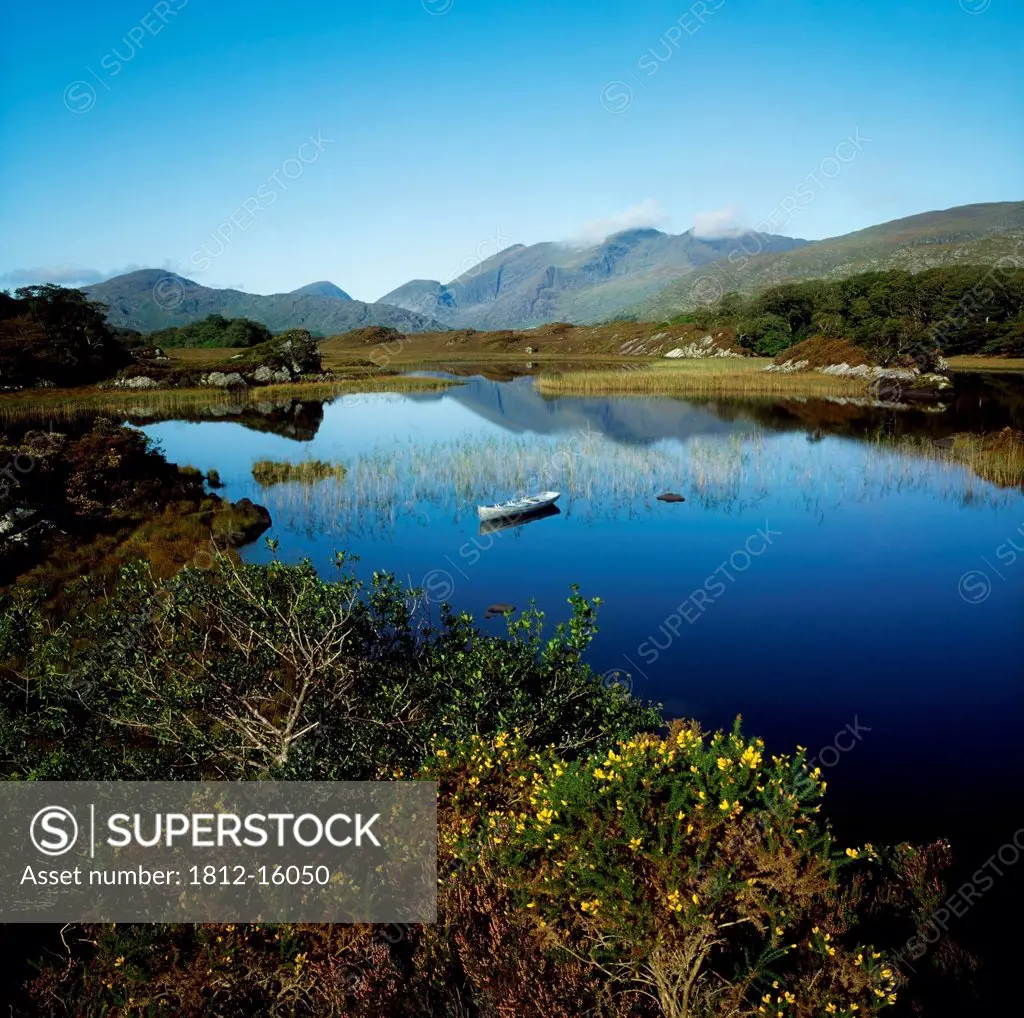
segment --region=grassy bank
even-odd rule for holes
[[[378,378],[368,376],[338,379],[328,382],[280,384],[239,390],[212,388],[133,390],[86,387],[71,389],[32,389],[0,396],[0,422],[49,417],[58,420],[68,419],[84,412],[97,411],[144,416],[150,411],[155,416],[225,404],[247,406],[291,400],[329,400],[337,396],[354,393],[385,392],[422,392],[439,391],[459,382],[445,379],[384,375]]]
[[[537,380],[537,390],[546,395],[592,395],[613,394],[655,396],[726,396],[749,397],[794,396],[866,396],[866,383],[861,380],[834,377],[812,372],[786,373],[768,372],[763,369],[772,361],[763,358],[723,359],[714,358],[705,360],[656,361],[638,368],[608,368],[541,374]]]
[[[1024,373],[1024,358],[1009,358],[982,356],[961,356],[948,359],[949,366],[951,371],[976,372],[1017,372]]]

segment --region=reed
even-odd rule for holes
[[[568,437],[547,439],[531,436],[459,437],[449,441],[391,445],[358,455],[349,461],[345,484],[287,485],[266,490],[261,497],[279,528],[310,536],[328,533],[342,542],[348,536],[387,537],[400,519],[426,526],[475,519],[477,505],[543,489],[561,491],[560,511],[587,520],[640,518],[643,514],[673,512],[684,518],[696,507],[726,512],[759,511],[762,503],[820,514],[837,510],[845,504],[872,502],[910,491],[961,504],[1004,506],[1014,497],[975,475],[976,464],[938,454],[943,450],[879,437],[864,444],[833,440],[810,442],[798,432],[767,437],[756,427],[745,433],[664,441],[649,445],[625,445],[586,430]],[[683,492],[688,504],[669,511],[655,499],[664,489]],[[516,540],[515,530],[491,540]]]
[[[1007,428],[1002,431],[983,435],[964,433],[953,436],[950,444],[936,444],[934,440],[911,437],[889,440],[896,450],[904,454],[961,466],[999,487],[1024,487],[1024,432]]]
[[[954,371],[975,372],[1013,372],[1024,373],[1024,358],[1007,358],[987,356],[957,356],[949,359],[949,368]]]
[[[830,376],[814,372],[779,373],[764,370],[772,361],[760,358],[711,358],[689,360],[659,361],[626,369],[622,368],[559,372],[539,375],[535,384],[540,393],[553,396],[610,394],[649,396],[735,396],[751,398],[782,396],[866,396],[866,383],[862,380]]]
[[[260,460],[253,464],[252,474],[257,483],[264,487],[285,483],[315,484],[329,479],[342,480],[346,477],[346,468],[341,464],[315,460],[308,460],[297,463],[282,461]]]
[[[227,392],[208,388],[142,390],[104,389],[35,389],[0,395],[0,421],[48,418],[54,420],[70,420],[87,413],[105,412],[116,416],[165,417],[179,411],[193,411],[226,406],[242,407],[293,400],[316,400],[328,402],[345,394],[377,392],[423,392],[438,391],[462,383],[456,379],[400,376],[388,376],[380,378],[365,377],[324,382],[282,384]]]

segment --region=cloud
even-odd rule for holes
[[[45,284],[56,284],[74,287],[89,286],[125,274],[145,269],[159,268],[168,271],[180,271],[180,267],[166,260],[160,265],[143,265],[134,263],[107,271],[66,264],[28,268],[17,268],[0,274],[0,289]]]
[[[619,212],[604,218],[585,223],[573,241],[590,244],[599,243],[611,235],[625,230],[645,228],[659,228],[666,225],[669,217],[656,200],[652,198],[648,198]]]
[[[723,208],[718,210],[697,213],[694,218],[694,223],[692,231],[694,236],[705,238],[718,238],[738,235],[745,232],[742,209],[734,203],[730,203]]]
[[[51,283],[69,285],[86,285],[99,282],[107,278],[107,274],[91,268],[81,268],[71,265],[56,265],[56,266],[14,269],[6,273],[0,274],[0,285],[16,287]]]

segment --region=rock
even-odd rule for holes
[[[214,538],[222,545],[240,546],[254,541],[272,526],[272,516],[264,506],[253,503],[248,497],[231,504],[229,513],[214,515]]]
[[[686,501],[684,497],[680,494],[672,492],[665,492],[656,496],[656,500],[668,503],[681,503]]]
[[[664,354],[665,358],[674,359],[738,358],[745,355],[719,346],[714,337],[709,334],[684,346],[675,348]],[[658,336],[664,335],[659,333]]]
[[[952,390],[953,384],[948,377],[935,373],[918,373],[904,369],[888,369],[868,385],[868,393],[884,402],[909,404],[938,402],[944,394]]]
[[[214,372],[201,376],[200,385],[207,386],[225,388],[243,388],[247,386],[245,379],[237,372],[226,373],[222,372]]]
[[[508,612],[512,612],[516,610],[516,606],[508,603],[496,603],[489,606],[485,614],[485,619],[503,615]]]
[[[160,384],[157,380],[147,376],[138,376],[119,380],[116,384],[118,387],[132,389],[146,389],[159,388]]]
[[[0,538],[7,538],[25,527],[37,514],[36,510],[24,507],[18,507],[0,515]]]

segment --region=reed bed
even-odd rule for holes
[[[866,394],[866,383],[862,380],[837,377],[813,372],[781,373],[764,370],[772,361],[762,358],[711,358],[703,359],[662,360],[638,366],[540,374],[535,382],[537,390],[544,395],[593,395],[608,394],[654,396],[738,396],[752,398],[792,395],[815,396],[862,396]]]
[[[421,392],[438,391],[461,383],[458,379],[400,376],[386,376],[381,378],[340,379],[328,382],[282,384],[228,391],[208,388],[138,390],[108,389],[47,389],[0,395],[0,421],[32,420],[36,419],[71,420],[88,413],[107,412],[113,415],[165,418],[179,411],[200,411],[225,407],[242,408],[298,400],[326,402],[347,394],[377,392]]]
[[[908,492],[923,492],[939,500],[975,505],[1007,505],[1014,493],[999,490],[972,474],[970,464],[938,455],[923,459],[916,448],[882,440],[866,443],[837,440],[810,443],[798,432],[783,436],[755,432],[723,438],[697,438],[683,442],[668,440],[648,446],[621,445],[588,431],[565,438],[544,440],[533,436],[509,436],[481,439],[469,435],[447,442],[386,446],[350,460],[344,484],[328,483],[318,486],[286,485],[266,491],[264,501],[279,526],[311,534],[387,536],[399,520],[429,524],[475,519],[475,505],[526,492],[550,489],[562,491],[561,511],[592,520],[637,518],[647,513],[690,512],[692,506],[734,514],[771,505],[773,514],[781,507],[820,514],[837,510],[846,504],[872,502]],[[691,505],[668,509],[655,499],[664,490],[680,491]]]
[[[959,465],[976,475],[1000,487],[1024,487],[1024,433],[1007,428],[1001,432],[982,435],[963,433],[952,437],[950,445],[937,444],[934,440],[913,437],[885,440],[901,454]]]
[[[988,356],[957,356],[949,359],[950,369],[954,371],[975,372],[1013,372],[1024,373],[1024,358],[1007,358]]]
[[[252,465],[252,474],[257,483],[265,488],[284,483],[313,484],[331,479],[339,481],[343,480],[347,473],[345,466],[339,463],[331,463],[319,460],[307,460],[296,463],[284,461],[260,460]]]

